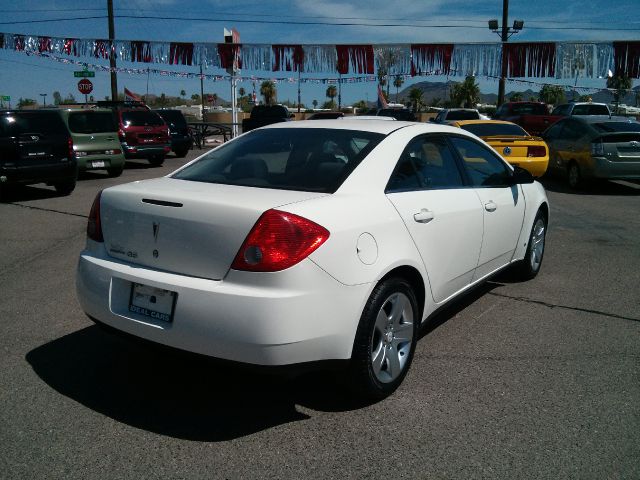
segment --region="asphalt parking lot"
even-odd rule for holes
[[[292,379],[271,376],[204,359],[141,345],[104,332],[83,316],[75,296],[75,265],[85,240],[86,217],[96,191],[111,185],[165,174],[196,155],[192,151],[187,159],[168,158],[163,167],[151,168],[144,162],[130,162],[121,178],[111,179],[100,173],[86,174],[70,197],[59,197],[47,186],[23,188],[9,203],[0,204],[0,445],[0,478],[576,478],[611,479],[640,477],[640,184],[609,182],[590,192],[570,192],[562,181],[544,180],[551,206],[551,223],[542,272],[531,282],[513,283],[503,274],[438,315],[423,330],[411,370],[402,387],[391,397],[375,405],[355,405],[337,390],[330,373]]]

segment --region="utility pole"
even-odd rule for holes
[[[300,113],[301,111],[301,68],[299,65],[298,70],[298,92],[297,90],[298,96],[298,105],[297,112]]]
[[[201,114],[202,120],[204,123],[205,119],[205,115],[204,110],[205,106],[204,93],[204,78],[203,74],[202,61],[200,64],[200,76],[201,98]]]
[[[504,103],[507,69],[506,44],[508,40],[509,29],[508,24],[508,14],[509,0],[503,0],[503,13],[502,22],[501,39],[502,43],[501,72],[501,76],[499,82],[498,103],[498,107]]]
[[[42,94],[38,94],[42,97],[43,97],[43,107],[46,107],[46,98],[47,94],[45,93],[40,93]]]
[[[117,77],[116,68],[116,55],[114,42],[115,38],[114,13],[113,12],[113,0],[107,0],[108,14],[108,19],[109,39],[111,48],[109,57],[110,67],[111,93],[112,101],[117,101],[118,99]]]

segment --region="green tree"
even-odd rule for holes
[[[267,80],[261,83],[260,90],[260,94],[264,97],[265,104],[269,105],[274,104],[276,100],[277,92],[276,87],[274,82]]]
[[[312,102],[314,109],[316,109],[318,104],[318,102],[315,98]]]
[[[628,90],[630,90],[632,85],[632,80],[628,76],[620,75],[615,75],[608,78],[606,84],[608,89],[613,89],[614,102],[617,106],[620,102],[620,98],[625,96]]]
[[[518,92],[514,92],[510,97],[509,100],[512,102],[519,102],[523,100],[523,96],[522,93]]]
[[[156,104],[162,107],[168,106],[167,105],[168,103],[167,98],[165,93],[161,93],[160,98],[159,96],[156,100]]]
[[[239,93],[240,98],[244,97],[246,93],[246,90],[242,87],[241,86],[238,90],[238,95]]]
[[[36,105],[36,101],[33,99],[28,98],[24,98],[24,99],[21,97],[18,102],[18,108],[22,108],[24,107]]]
[[[59,105],[61,104],[63,100],[62,96],[59,91],[54,91],[53,94],[54,105]]]
[[[364,111],[368,110],[368,106],[365,100],[359,100],[353,104],[353,107],[356,108],[356,111]]]
[[[73,94],[70,93],[59,103],[64,105],[67,104],[76,104],[77,102],[77,101]]]
[[[183,88],[180,92],[180,96],[183,97],[185,97],[186,96],[186,92]]]
[[[195,93],[191,95],[191,99],[196,102],[199,102],[200,100],[200,95],[196,93]]]
[[[423,103],[423,91],[420,89],[415,87],[410,89],[409,94],[409,98],[411,102],[412,108],[414,112],[418,112],[421,107],[422,107]]]
[[[326,90],[326,97],[330,99],[328,100],[330,101],[325,104],[331,105],[327,107],[324,108],[329,108],[333,109],[337,107],[336,106],[334,100],[334,99],[337,95],[337,90],[336,86],[332,85],[330,85]]]
[[[434,107],[438,107],[441,102],[441,99],[438,97],[433,97],[430,103],[430,106]]]
[[[463,106],[466,108],[474,108],[480,99],[480,90],[478,85],[475,81],[475,76],[467,76],[463,82],[454,84],[451,90],[450,95],[452,103],[458,106]]]
[[[567,102],[564,90],[561,86],[547,84],[542,87],[539,93],[539,99],[543,102],[550,105],[555,105]]]
[[[398,92],[399,88],[403,85],[404,81],[404,79],[399,75],[395,77],[393,84],[396,89],[396,104],[398,101]]]

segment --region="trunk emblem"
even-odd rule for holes
[[[159,223],[153,222],[153,231],[154,241],[157,242],[157,240],[159,232]]]
[[[153,131],[152,130],[152,127],[145,127],[144,131],[149,132]]]
[[[512,151],[510,147],[506,146],[503,150],[504,155],[510,155]]]
[[[33,135],[31,135],[31,140],[35,142],[39,141],[39,136]]]
[[[640,146],[640,142],[636,141],[631,141],[629,146],[636,147]]]

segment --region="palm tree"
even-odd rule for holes
[[[185,97],[186,96],[186,92],[184,89],[180,91],[180,95],[181,97]]]
[[[244,97],[246,93],[245,89],[242,87],[241,86],[238,90],[238,95],[239,93],[240,98]]]
[[[542,87],[539,93],[539,97],[541,101],[549,105],[554,105],[558,104],[565,103],[566,97],[564,91],[562,87],[557,85],[551,85],[547,84]]]
[[[277,92],[274,82],[268,80],[261,82],[260,90],[260,94],[264,97],[265,104],[270,105],[274,103],[276,98]]]
[[[314,109],[316,109],[318,104],[318,102],[315,98],[312,102]]]
[[[393,83],[394,87],[396,87],[396,104],[398,101],[398,92],[399,88],[403,85],[404,81],[402,77],[398,75],[399,76],[396,76]]]
[[[523,100],[523,98],[522,93],[518,92],[514,92],[510,97],[509,100],[512,102],[519,102]]]
[[[412,103],[414,112],[418,112],[419,108],[423,105],[423,101],[422,96],[423,96],[423,92],[421,89],[417,88],[412,88],[409,92],[409,97]]]
[[[327,88],[326,92],[326,96],[330,99],[329,103],[333,106],[330,108],[334,108],[335,104],[334,100],[333,100],[337,95],[337,90],[336,86],[332,85]]]
[[[624,97],[632,85],[632,80],[628,76],[620,75],[616,75],[608,78],[606,84],[608,89],[614,89],[613,95],[615,104],[617,109],[620,102],[620,97]]]

